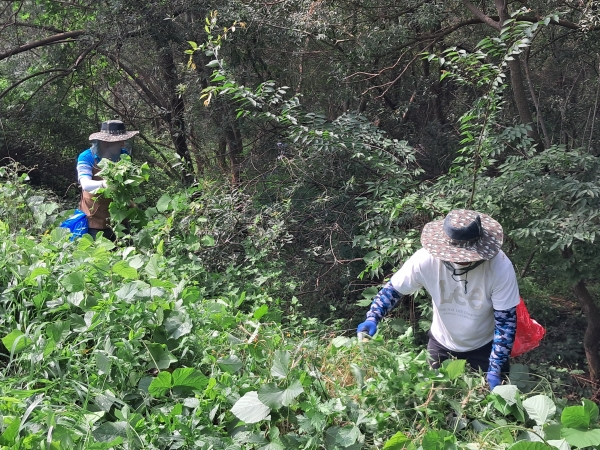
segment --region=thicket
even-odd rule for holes
[[[598,166],[596,8],[571,2],[470,3],[466,1],[424,2],[216,2],[199,5],[184,1],[139,3],[126,1],[56,3],[50,0],[6,3],[3,10],[5,47],[0,56],[2,151],[14,161],[0,170],[1,285],[0,446],[7,448],[245,448],[527,449],[600,447],[597,380],[600,373],[597,292]],[[481,374],[472,373],[456,360],[437,372],[428,369],[422,350],[431,310],[426,295],[412,297],[385,321],[374,341],[357,342],[354,333],[379,285],[418,247],[421,226],[457,207],[480,209],[501,222],[507,234],[504,249],[516,265],[521,291],[533,316],[549,329],[541,348],[514,361],[510,385],[489,394]],[[130,158],[102,167],[118,241],[71,239],[57,226],[76,205],[75,156],[100,121],[117,115],[139,133]]]

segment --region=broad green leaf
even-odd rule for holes
[[[266,304],[263,304],[254,312],[253,317],[255,320],[259,320],[261,318],[267,313],[269,308],[268,307]]]
[[[153,255],[149,260],[145,268],[146,273],[150,279],[157,278],[160,274],[160,270],[158,264],[158,259],[156,255]]]
[[[126,279],[138,279],[138,274],[136,269],[130,266],[128,262],[123,260],[116,263],[112,268],[112,272]]]
[[[45,275],[49,275],[50,271],[45,267],[37,267],[33,269],[28,278],[32,280],[39,276]]]
[[[571,447],[568,442],[564,439],[560,440],[547,440],[548,444],[549,444],[554,447],[555,447],[559,450],[571,450]]]
[[[33,343],[30,338],[28,338],[22,331],[15,329],[2,339],[2,342],[9,352],[14,353],[19,353]]]
[[[383,450],[401,450],[405,448],[405,443],[409,442],[409,439],[402,432],[398,432],[388,440],[384,445]]]
[[[512,405],[517,402],[518,390],[517,386],[511,385],[499,385],[494,388],[492,392],[497,395],[501,397],[506,401],[508,405]]]
[[[5,429],[0,437],[0,444],[10,446],[15,443],[15,441],[19,433],[20,423],[20,418],[14,417],[13,416],[11,424]],[[5,417],[6,420],[8,417]]]
[[[548,397],[544,395],[536,395],[523,401],[522,405],[527,412],[530,418],[534,420],[539,425],[543,425],[556,414],[556,408],[554,402]]]
[[[565,427],[574,428],[588,428],[590,424],[591,418],[591,413],[588,409],[587,411],[584,406],[571,406],[565,408],[562,413],[561,418],[561,422]]]
[[[454,380],[463,374],[464,374],[465,370],[466,360],[446,360],[449,361],[445,366],[445,371],[450,379]]]
[[[163,370],[169,368],[170,364],[176,362],[177,358],[170,352],[168,350],[164,344],[153,343],[148,345],[148,349],[152,357],[152,361],[149,365],[149,367],[154,367],[158,369]]]
[[[68,275],[61,279],[61,283],[65,288],[69,292],[74,292],[83,291],[85,288],[85,275],[79,272],[68,274]]]
[[[552,447],[542,442],[519,441],[509,447],[509,450],[556,450]]]
[[[284,389],[279,388],[276,384],[271,383],[261,386],[258,391],[258,397],[261,402],[273,409],[278,409],[284,406],[289,406],[295,398],[304,392],[304,390],[299,380],[295,380],[288,388]]]
[[[192,368],[179,368],[172,372],[172,386],[174,390],[181,391],[203,390],[208,383],[208,378],[203,373],[196,369]]]
[[[361,389],[363,389],[364,385],[364,372],[356,363],[352,363],[351,362],[350,367],[355,378],[357,386]]]
[[[231,355],[226,358],[221,358],[217,360],[217,364],[218,364],[220,368],[229,373],[234,373],[243,367],[243,363],[240,358],[234,355]]]
[[[159,199],[156,205],[156,209],[160,212],[162,213],[170,209],[169,206],[172,199],[171,198],[168,194],[163,194]]]
[[[215,245],[215,240],[212,236],[208,235],[204,235],[200,240],[201,244],[206,247],[211,247]]]
[[[562,428],[561,431],[561,437],[565,439],[570,445],[581,448],[590,447],[594,447],[600,445],[600,429],[585,430],[581,430],[572,428]]]
[[[168,339],[177,339],[182,336],[190,333],[192,329],[192,323],[188,315],[183,311],[178,311],[176,312],[172,312],[165,320],[163,324],[167,335]]]
[[[326,436],[325,436],[327,448],[343,448],[351,446],[357,441],[361,434],[359,428],[353,425],[343,427],[335,426],[330,427],[325,431]]]
[[[380,254],[378,252],[374,251],[367,253],[363,258],[364,261],[368,264],[370,264],[379,258]]]
[[[172,377],[170,373],[166,371],[161,371],[156,378],[153,379],[148,388],[148,392],[153,396],[157,398],[163,396],[170,391],[172,384]]]
[[[105,422],[99,426],[99,427],[92,431],[92,435],[96,441],[110,443],[113,445],[117,445],[122,443],[122,438],[127,438],[127,432],[128,426],[127,422],[123,421],[117,422]]]
[[[599,409],[596,403],[593,402],[587,399],[583,399],[582,401],[584,409],[589,415],[590,417],[590,423],[595,425],[598,421],[599,413]]]
[[[271,369],[271,375],[277,378],[286,378],[288,374],[290,362],[291,357],[289,351],[277,350],[276,349],[274,357],[273,365]]]
[[[332,345],[337,348],[340,348],[345,346],[349,346],[351,345],[353,341],[349,338],[345,336],[336,336],[332,341]]]
[[[100,373],[107,374],[105,375],[110,375],[111,367],[111,361],[105,354],[98,352],[96,353],[95,354],[96,364]]]
[[[269,415],[271,410],[259,400],[257,391],[249,391],[235,403],[232,408],[231,411],[234,415],[244,422],[249,423],[256,423],[266,419]]]

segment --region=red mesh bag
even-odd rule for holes
[[[545,334],[545,330],[543,326],[531,318],[522,297],[516,311],[517,319],[517,326],[515,340],[513,348],[511,352],[511,357],[517,357],[539,346],[541,340]]]

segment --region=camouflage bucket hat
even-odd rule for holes
[[[96,140],[110,142],[124,141],[130,139],[139,133],[139,131],[131,131],[127,132],[125,125],[121,120],[109,120],[102,123],[100,132],[94,133],[89,136],[89,141]]]
[[[453,210],[442,220],[434,221],[426,224],[421,235],[421,242],[424,248],[433,256],[444,261],[455,262],[472,262],[491,259],[497,254],[501,247],[503,240],[503,231],[502,226],[488,215],[469,210]]]

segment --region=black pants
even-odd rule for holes
[[[111,228],[103,229],[88,228],[88,234],[90,234],[93,238],[95,240],[97,235],[99,232],[103,232],[103,236],[107,239],[111,240],[112,242],[116,241],[116,236]]]
[[[439,368],[443,361],[454,358],[467,360],[472,369],[477,370],[481,369],[484,373],[489,370],[489,360],[492,348],[493,340],[479,348],[465,352],[456,352],[447,349],[432,336],[431,332],[428,332],[429,339],[427,349],[429,353],[429,363],[431,367],[435,369]],[[502,368],[502,373],[509,373],[510,367],[508,359]]]

